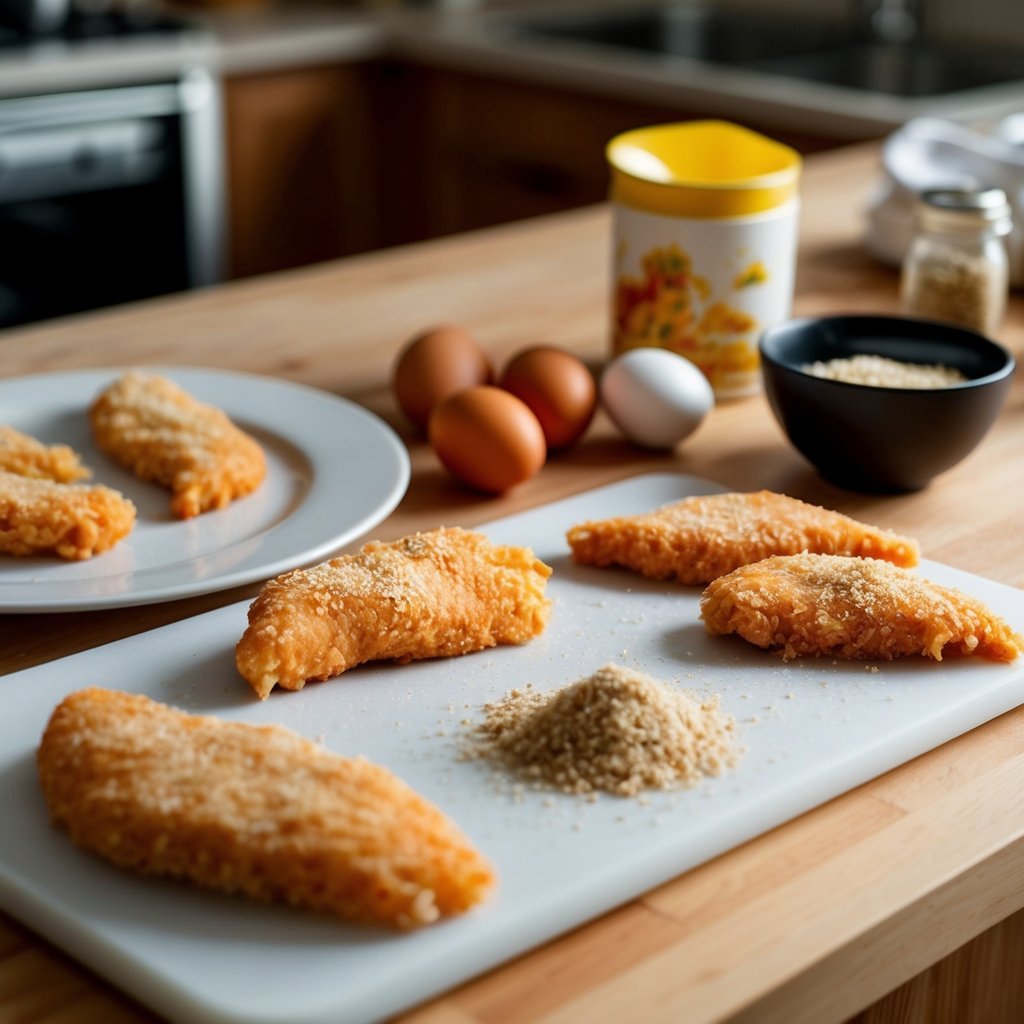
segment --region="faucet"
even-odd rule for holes
[[[901,44],[920,40],[923,34],[925,22],[925,0],[852,0],[855,21],[865,38],[874,42]]]

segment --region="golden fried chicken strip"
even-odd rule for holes
[[[916,541],[857,521],[844,515],[769,490],[751,493],[730,493],[691,497],[645,514],[618,517],[575,525],[566,533],[574,558],[580,564],[600,566],[620,565],[655,579],[676,578],[685,584],[703,584],[746,564],[774,555],[794,554],[805,551],[875,557],[903,566],[916,566],[920,555]]]
[[[177,518],[190,518],[201,513],[226,507],[229,503],[256,490],[267,472],[263,450],[254,439],[235,426],[223,411],[195,399],[173,382],[160,376],[129,372],[102,392],[91,405],[89,416],[96,441],[100,449],[144,480],[154,481],[172,488],[171,511]]]
[[[134,504],[115,490],[99,485],[65,484],[20,475],[0,470],[0,552],[17,556],[55,554],[69,560],[84,560],[108,550],[130,532],[134,525],[136,512]]]
[[[306,681],[326,679],[371,660],[411,660],[464,654],[501,644],[522,644],[545,628],[551,607],[543,592],[551,570],[527,548],[493,545],[480,533],[454,528],[414,534],[392,543],[367,543],[358,555],[340,557],[306,570],[291,571],[268,582],[248,611],[248,627],[235,649],[238,670],[261,699],[265,699],[276,683],[289,690],[301,689]]]
[[[781,648],[785,659],[812,654],[858,659],[885,659],[918,654],[942,661],[943,654],[974,655],[997,661],[1013,661],[1024,649],[1024,639],[980,602],[953,589],[940,586],[891,564],[874,559],[804,553],[791,556],[774,556],[738,569],[711,582],[701,597],[701,616],[710,635],[736,633],[761,648]]]
[[[0,425],[0,470],[28,477],[51,480],[63,483],[73,482],[89,478],[92,472],[81,463],[80,457],[70,446],[62,444],[48,445],[9,426]]]
[[[335,914],[346,919],[406,929],[464,912],[482,900],[495,884],[494,870],[442,812],[387,770],[364,759],[342,757],[280,726],[256,726],[189,714],[137,695],[90,687],[67,696],[53,712],[36,755],[41,786],[53,823],[66,829],[75,843],[115,864],[143,874],[183,878],[201,886]]]

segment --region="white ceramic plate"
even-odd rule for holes
[[[111,369],[33,375],[0,381],[0,421],[49,443],[66,442],[82,455],[97,481],[119,490],[135,503],[139,515],[133,532],[110,551],[79,563],[50,558],[0,558],[0,612],[41,612],[98,609],[160,602],[242,585],[315,560],[372,529],[391,512],[405,494],[410,472],[408,455],[400,439],[383,421],[358,405],[325,392],[268,377],[196,368],[158,367],[146,369],[169,377],[198,399],[216,405],[263,445],[267,458],[267,477],[257,491],[223,509],[183,521],[170,516],[168,489],[141,481],[97,451],[85,413],[94,396],[124,371]]]

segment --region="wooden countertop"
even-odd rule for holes
[[[609,220],[605,209],[590,209],[483,232],[0,335],[0,377],[89,366],[165,363],[237,368],[288,378],[353,397],[395,424],[412,447],[413,477],[408,496],[374,535],[387,538],[443,522],[468,526],[643,471],[674,469],[715,479],[732,489],[776,489],[915,535],[929,557],[1019,587],[1024,586],[1024,546],[1019,542],[1024,473],[1024,381],[1020,374],[998,423],[976,451],[921,493],[884,497],[857,495],[829,486],[789,447],[761,396],[723,404],[674,455],[653,455],[630,447],[600,417],[585,441],[505,498],[481,500],[458,487],[400,421],[385,384],[394,353],[413,332],[436,321],[454,321],[470,327],[498,361],[525,344],[545,341],[570,347],[596,363],[605,355]],[[642,898],[407,1015],[419,1024],[543,1021],[645,1020],[841,1021],[1024,907],[1024,709],[1018,709],[673,881]],[[894,311],[897,275],[870,262],[859,245],[862,202],[875,171],[875,149],[859,148],[816,156],[807,161],[796,312]],[[0,1019],[49,1024],[152,1020],[151,1015],[12,920],[0,915]],[[0,616],[0,675],[253,595],[251,587],[146,608],[75,614]],[[1001,338],[1020,358],[1024,352],[1024,298],[1014,299]]]

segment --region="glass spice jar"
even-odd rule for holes
[[[908,315],[960,325],[990,336],[996,332],[1005,312],[1008,288],[1008,260],[1004,238],[1011,230],[1011,212],[1005,193],[999,187],[975,190],[933,190],[922,192],[916,207],[917,232],[904,261],[901,288],[903,309]]]

